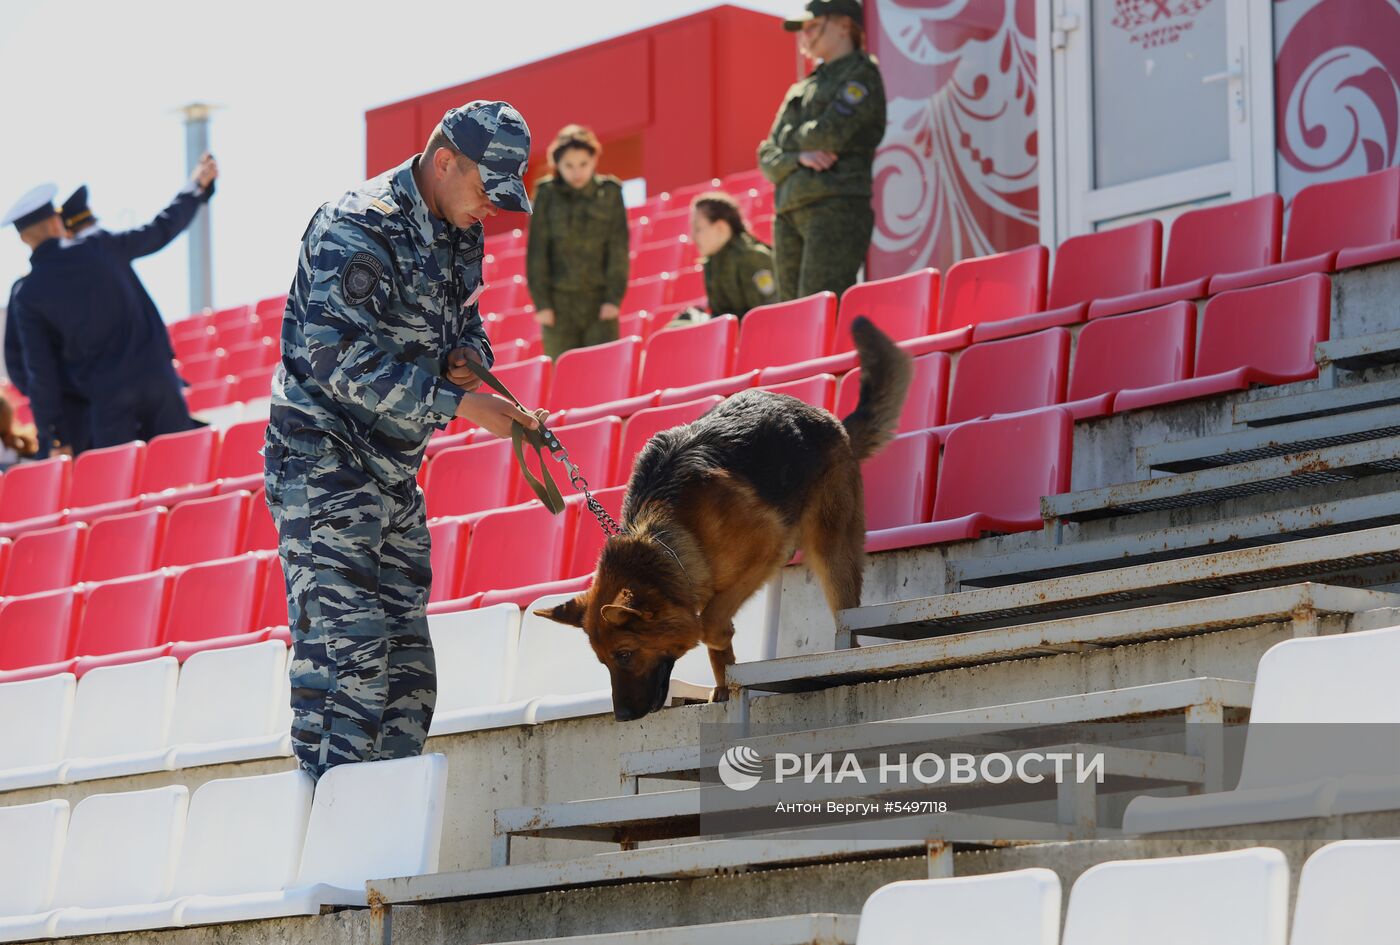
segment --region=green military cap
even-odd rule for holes
[[[784,29],[793,32],[800,31],[804,24],[815,18],[832,15],[842,15],[850,17],[863,26],[863,9],[861,0],[809,0],[802,15],[784,20]]]

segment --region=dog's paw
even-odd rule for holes
[[[710,702],[715,703],[727,702],[729,698],[729,690],[725,687],[714,687],[712,689]]]

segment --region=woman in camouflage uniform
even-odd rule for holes
[[[854,284],[869,248],[874,221],[871,203],[873,158],[886,128],[886,100],[881,76],[874,58],[864,51],[863,12],[860,0],[808,0],[805,15],[785,21],[787,30],[801,33],[801,51],[811,61],[821,60],[811,75],[790,87],[768,138],[758,147],[759,166],[775,187],[774,252],[779,297],[787,300],[829,290],[839,295]]]
[[[748,232],[739,207],[733,197],[721,192],[710,192],[696,198],[692,204],[692,240],[703,259],[706,295],[710,311],[716,315],[732,314],[742,318],[751,308],[777,300],[771,249]]]
[[[595,174],[601,146],[592,131],[580,125],[568,125],[560,131],[550,149],[549,160],[555,174],[540,181],[536,191],[528,241],[527,268],[528,285],[542,330],[544,352],[553,358],[570,349],[617,340],[620,304],[627,288],[629,263],[628,222],[619,179]]]

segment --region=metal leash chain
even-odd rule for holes
[[[590,491],[587,481],[561,445],[557,451],[551,451],[553,458],[564,465],[572,486],[583,493],[588,508],[606,535],[612,537],[622,533],[622,529]]]

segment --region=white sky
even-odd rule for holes
[[[185,181],[184,129],[177,108],[197,100],[224,106],[211,121],[210,141],[222,173],[212,204],[215,307],[236,304],[285,291],[293,275],[299,236],[315,208],[364,179],[364,112],[370,108],[466,81],[717,5],[705,0],[545,0],[394,2],[355,0],[245,0],[209,4],[154,0],[0,0],[0,212],[31,187],[50,180],[59,186],[59,202],[81,183],[88,183],[91,207],[109,230],[135,226],[153,217]],[[167,321],[183,317],[188,310],[187,239],[182,236],[160,253],[138,262],[137,269]],[[28,271],[28,251],[10,226],[0,236],[0,306],[11,282]],[[803,0],[746,0],[738,5],[779,15],[800,11]]]

